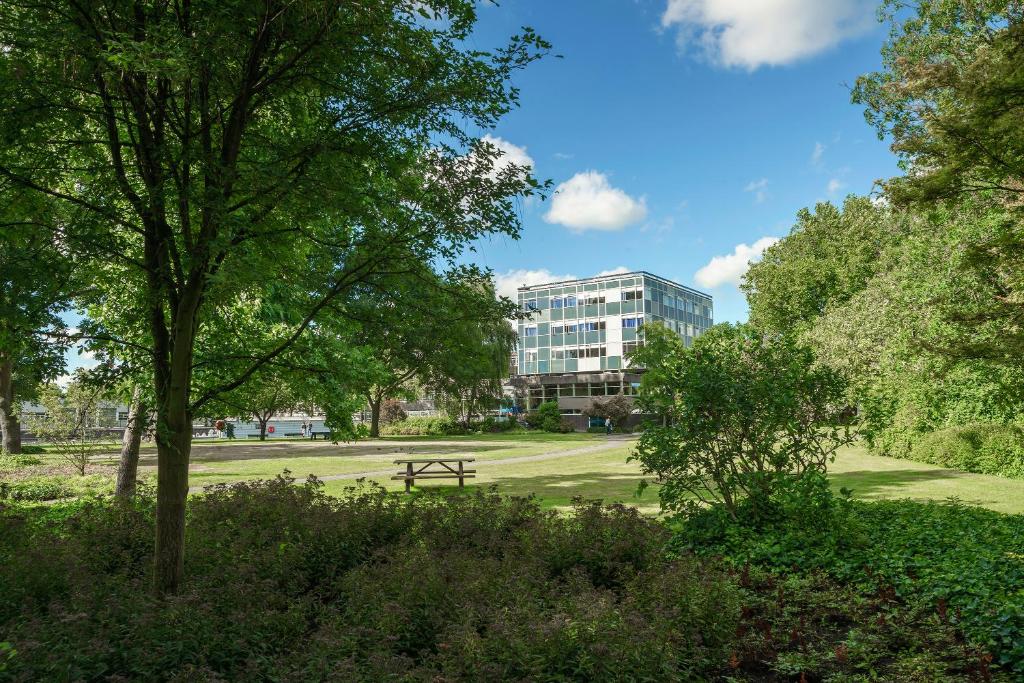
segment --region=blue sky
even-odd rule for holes
[[[521,240],[497,239],[479,244],[476,261],[493,269],[503,290],[565,276],[587,276],[618,268],[650,271],[713,294],[717,321],[744,320],[748,311],[736,284],[748,261],[775,238],[787,235],[798,209],[825,200],[840,201],[847,193],[870,193],[875,180],[897,174],[895,159],[864,120],[862,109],[850,103],[849,88],[860,73],[877,69],[887,28],[875,22],[876,1],[859,0],[502,0],[501,5],[483,8],[475,43],[479,48],[495,47],[525,24],[537,29],[562,57],[544,59],[516,77],[522,105],[489,134],[517,160],[530,159],[538,177],[551,179],[562,190],[549,200],[522,206],[524,233]]]
[[[745,320],[748,310],[736,285],[746,266],[773,239],[787,234],[798,210],[824,200],[840,201],[848,193],[870,193],[875,180],[897,173],[895,159],[865,123],[861,109],[849,103],[849,87],[859,74],[878,68],[886,29],[874,21],[877,0],[501,0],[500,5],[483,5],[473,47],[484,49],[499,46],[526,24],[553,43],[555,54],[518,75],[514,83],[521,89],[521,105],[488,134],[517,161],[530,161],[538,178],[551,179],[561,190],[548,200],[522,206],[523,238],[483,241],[470,257],[495,271],[500,290],[513,296],[516,286],[622,269],[650,271],[714,295],[716,321]],[[68,353],[69,368],[94,365],[94,359]]]

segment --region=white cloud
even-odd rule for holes
[[[767,188],[769,182],[765,177],[749,183],[744,187],[744,192],[753,192],[755,196],[755,200],[758,204],[764,202],[768,195]]]
[[[742,243],[737,245],[731,254],[713,257],[708,263],[697,271],[694,278],[701,287],[714,288],[726,283],[739,285],[751,262],[759,260],[766,249],[780,240],[776,237],[766,236],[759,239],[752,245]]]
[[[514,269],[495,275],[495,288],[498,295],[508,297],[515,301],[517,297],[517,289],[522,286],[529,286],[574,279],[577,277],[571,274],[555,274],[546,269],[529,270],[525,269]]]
[[[829,180],[827,187],[827,191],[830,195],[834,194],[845,186],[843,182],[837,178],[833,178]]]
[[[512,164],[522,167],[526,167],[532,169],[534,166],[534,161],[529,155],[525,147],[521,147],[499,137],[492,136],[488,134],[483,136],[482,141],[492,145],[503,153],[495,162],[491,176],[496,176],[500,171]]]
[[[555,152],[553,156],[555,159],[562,160],[566,160],[571,159],[575,156],[573,154],[561,152]]]
[[[621,274],[623,273],[632,272],[631,269],[624,266],[618,266],[611,269],[601,271],[595,276],[598,277]]]
[[[615,231],[644,220],[646,213],[645,199],[634,199],[621,189],[612,187],[605,175],[595,171],[586,171],[577,174],[557,187],[551,201],[551,207],[544,217],[547,222],[560,224],[577,233],[588,230]]]
[[[831,48],[848,38],[864,33],[873,26],[875,0],[668,0],[660,23],[666,28],[678,28],[680,45],[693,44],[714,62],[726,67],[737,67],[752,70],[765,65],[772,66],[788,64]]]
[[[816,141],[814,149],[811,156],[811,164],[817,165],[821,162],[825,149],[825,145]]]

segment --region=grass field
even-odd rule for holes
[[[567,507],[575,496],[633,505],[648,513],[658,512],[657,487],[650,487],[640,496],[635,495],[641,476],[638,464],[626,461],[633,445],[632,439],[600,435],[529,433],[512,435],[493,434],[458,437],[393,437],[349,443],[297,440],[198,442],[194,445],[190,477],[193,491],[199,493],[204,485],[258,478],[271,478],[287,470],[300,481],[312,473],[325,481],[326,491],[336,493],[354,484],[357,476],[378,482],[392,490],[401,490],[403,483],[389,479],[397,470],[393,459],[434,455],[475,457],[478,477],[468,481],[468,487],[495,486],[500,493],[512,495],[535,494],[546,507]],[[835,488],[847,487],[862,499],[903,498],[939,500],[955,497],[966,503],[1005,513],[1024,513],[1024,481],[954,471],[926,464],[870,455],[862,446],[843,449],[830,470]],[[149,448],[142,451],[140,475],[145,478],[155,474],[155,450]],[[116,454],[94,456],[94,470],[111,474],[116,464]],[[453,480],[425,481],[422,488],[450,489]],[[54,456],[42,456],[51,465]]]

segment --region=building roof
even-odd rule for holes
[[[570,279],[527,286],[518,287],[518,291],[521,292],[545,288],[573,283],[620,279],[627,277],[640,276],[650,278],[699,295],[709,299],[713,299],[712,295],[681,284],[663,277],[654,274],[647,271],[641,270],[589,277]]]

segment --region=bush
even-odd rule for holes
[[[912,448],[908,458],[962,471],[1018,478],[1024,478],[1024,430],[1016,426],[996,424],[977,423],[969,425],[950,427],[932,432],[921,437]]]
[[[0,498],[16,501],[46,501],[79,496],[93,496],[113,492],[113,481],[110,477],[99,474],[69,477],[58,475],[48,475],[34,476],[10,482],[0,482]]]
[[[557,401],[550,401],[542,403],[535,411],[526,414],[524,419],[530,428],[556,433],[569,433],[575,431],[575,427],[572,421],[562,417]]]
[[[42,460],[32,455],[22,454],[6,454],[0,453],[0,471],[12,471],[26,467],[42,464]]]
[[[474,431],[480,431],[488,433],[497,433],[510,431],[516,429],[518,426],[512,418],[499,419],[489,416],[481,420],[470,424],[470,429]]]
[[[380,487],[351,489],[340,499],[324,496],[315,481],[299,487],[281,480],[207,488],[207,495],[189,499],[185,585],[177,596],[165,601],[151,599],[146,588],[153,547],[153,498],[145,491],[129,504],[95,503],[75,506],[64,517],[45,509],[39,519],[3,517],[0,538],[0,583],[6,590],[0,605],[0,630],[17,653],[5,673],[17,680],[344,680],[348,681],[519,680],[600,681],[713,679],[727,664],[740,616],[741,594],[734,579],[711,562],[666,557],[666,528],[631,509],[578,503],[570,516],[541,511],[532,499],[505,499],[483,492],[465,496],[388,496]]]
[[[438,417],[415,417],[381,426],[381,435],[408,435],[431,436],[448,436],[466,434],[466,429],[450,419]]]
[[[824,474],[838,447],[852,440],[845,419],[845,382],[835,371],[815,365],[812,351],[789,338],[767,335],[748,325],[719,324],[697,338],[689,349],[675,333],[659,325],[645,326],[645,345],[635,351],[634,360],[649,371],[643,375],[638,402],[642,409],[661,420],[649,425],[639,440],[634,455],[645,475],[653,475],[660,483],[659,496],[662,509],[684,515],[700,513],[706,504],[723,505],[733,518],[742,512],[753,517],[772,514],[777,498],[786,496],[794,478]]]
[[[21,450],[21,455],[35,455],[42,454],[46,453],[46,449],[42,446],[38,445],[22,445]]]
[[[390,399],[383,402],[380,409],[380,424],[385,425],[405,420],[409,417],[398,400]]]

